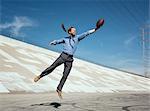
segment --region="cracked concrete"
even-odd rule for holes
[[[150,94],[146,93],[103,93],[105,94],[97,93],[64,93],[63,95],[64,99],[60,100],[57,95],[56,93],[52,92],[51,93],[23,94],[0,94],[0,107],[1,111],[48,111],[149,111],[150,109]]]

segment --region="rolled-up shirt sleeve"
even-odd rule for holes
[[[90,29],[92,30],[88,30],[88,31],[81,34],[76,37],[78,37],[78,41],[82,40],[83,39],[87,36],[95,32],[95,29]]]

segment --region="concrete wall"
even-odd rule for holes
[[[0,35],[0,93],[23,92],[44,92],[55,91],[56,88],[62,76],[63,69],[63,65],[62,65],[55,69],[52,73],[45,77],[40,80],[39,82],[35,83],[33,82],[33,78],[37,75],[38,75],[46,68],[54,62],[55,60],[59,55],[59,53],[45,49],[29,44],[19,41]],[[120,71],[91,63],[81,60],[75,58],[71,72],[64,86],[63,91],[66,92],[95,92],[104,93],[109,92],[107,93],[134,91],[138,91],[150,92],[150,79],[136,75],[131,74],[127,72]]]

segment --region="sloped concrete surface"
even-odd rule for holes
[[[46,68],[54,62],[55,60],[59,55],[59,53],[42,48],[29,44],[16,40],[0,35],[0,93],[26,92],[46,92],[55,91],[56,88],[62,76],[63,69],[63,65],[62,65],[55,69],[52,73],[45,77],[40,80],[39,82],[35,83],[33,82],[33,78],[37,75],[38,75]],[[150,92],[150,79],[124,72],[112,69],[98,65],[85,61],[75,58],[72,70],[64,86],[63,91],[64,92],[87,92],[87,93],[91,92],[96,93],[96,92],[101,93],[105,93],[128,92]]]

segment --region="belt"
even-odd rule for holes
[[[69,57],[73,57],[73,55],[71,55],[63,51],[62,53],[63,53],[69,56]]]

